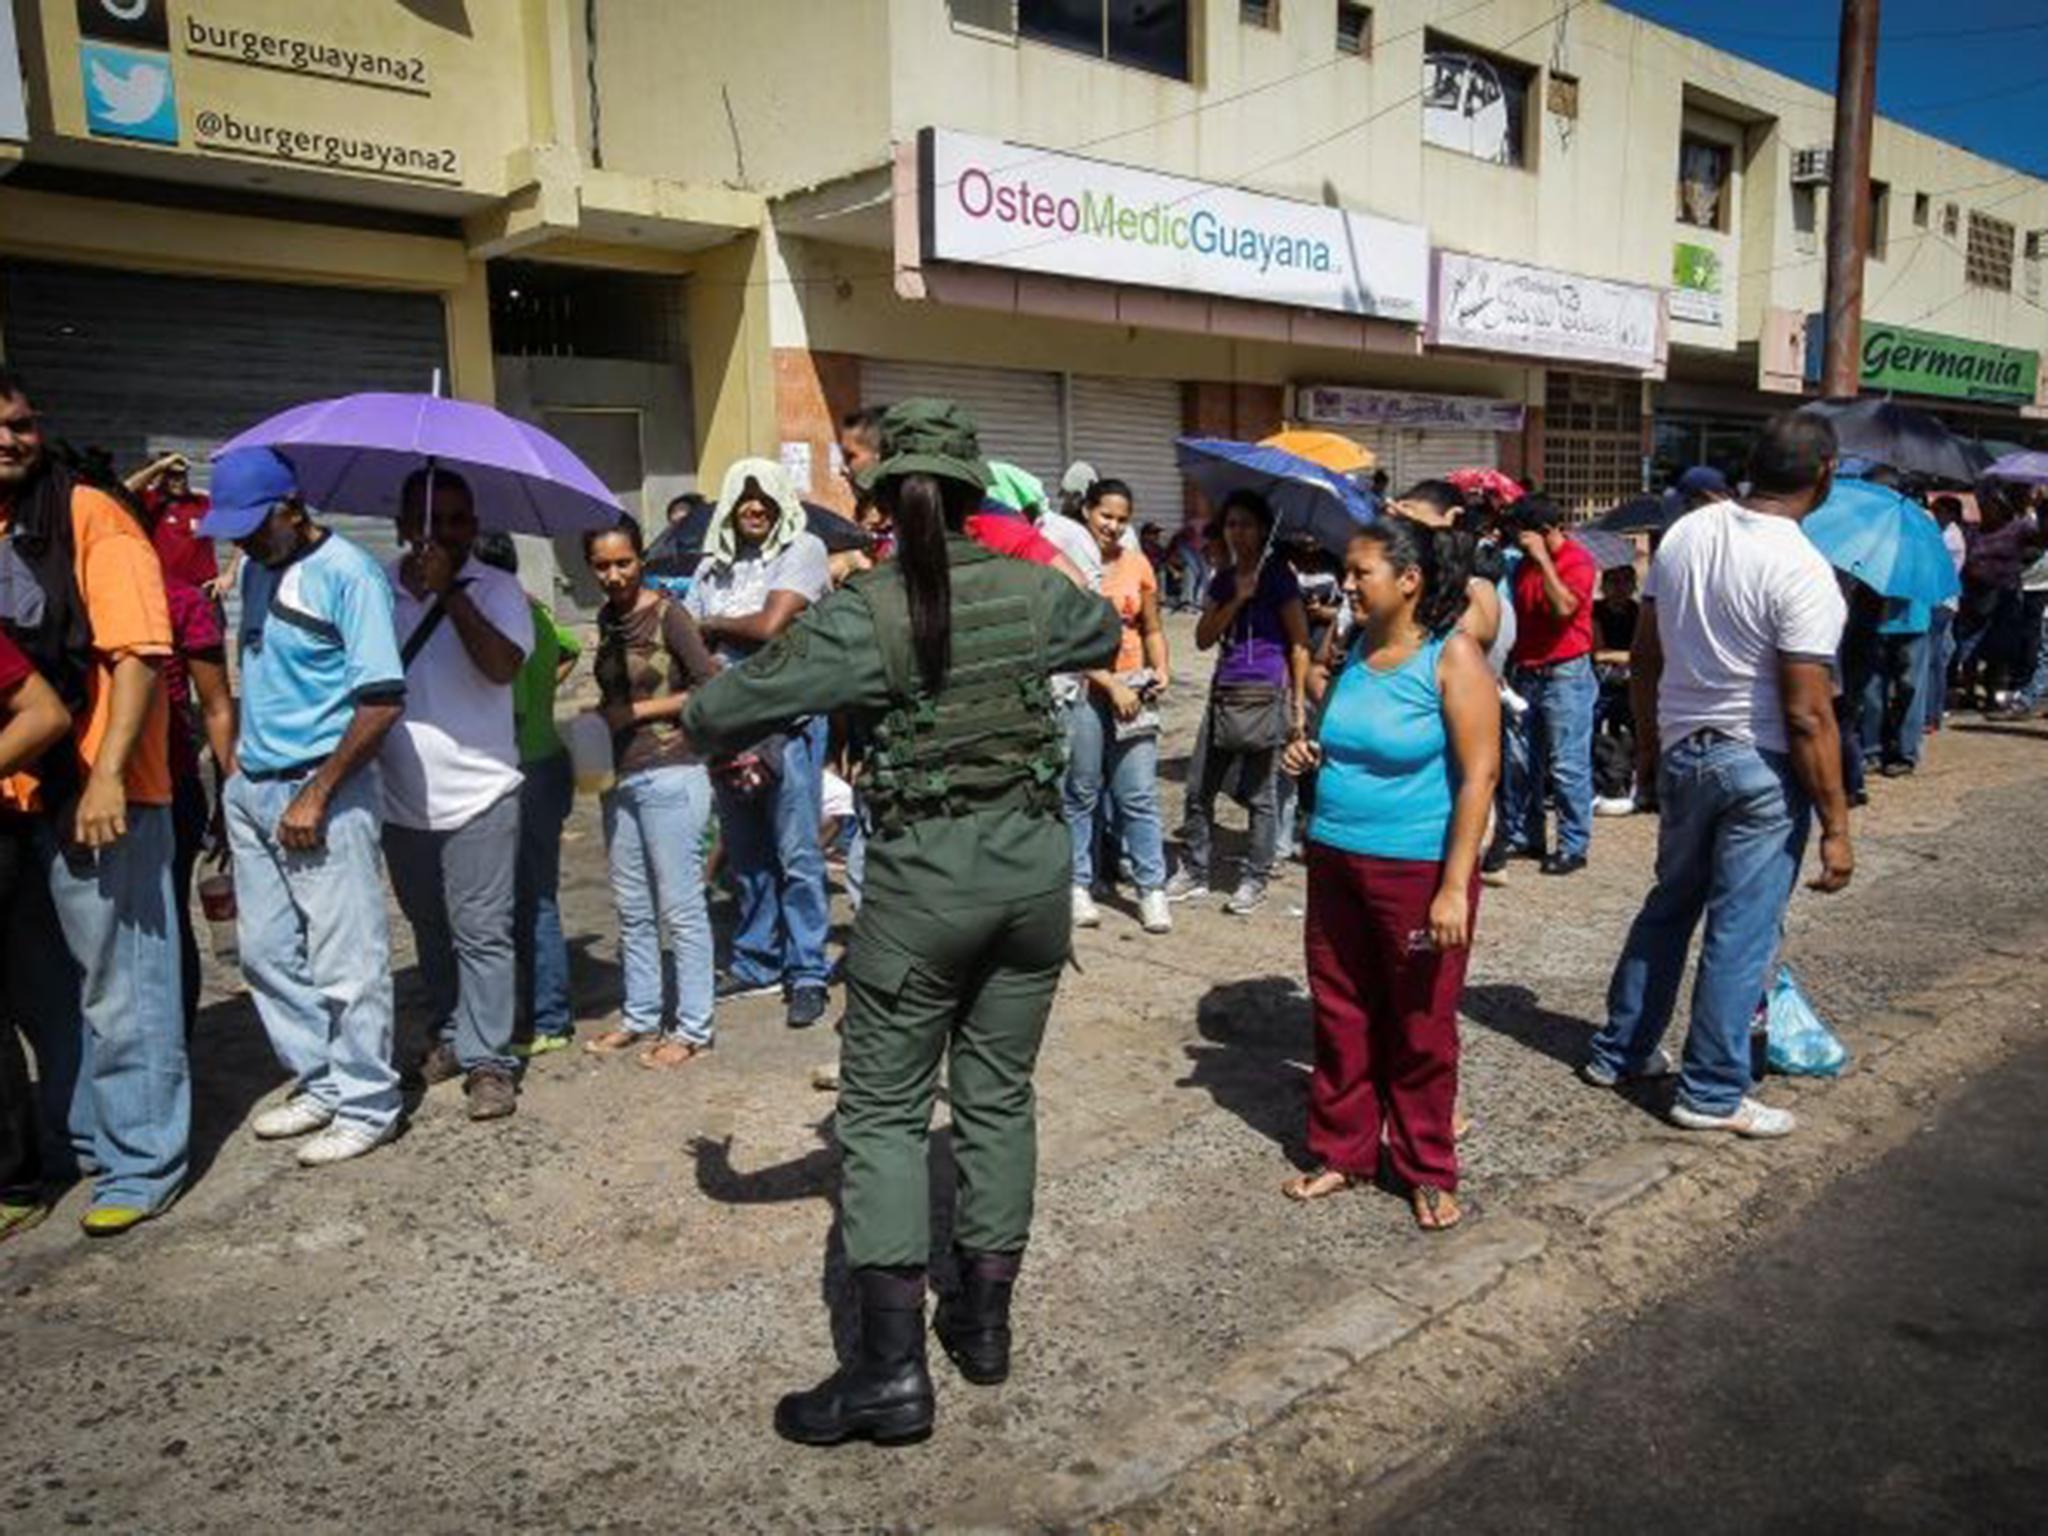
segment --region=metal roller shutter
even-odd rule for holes
[[[1058,377],[1054,374],[964,366],[865,359],[862,365],[861,393],[864,406],[886,405],[915,396],[955,399],[975,415],[985,456],[1011,462],[1044,480],[1050,493],[1056,490],[1066,462],[1063,451]]]
[[[1425,431],[1403,430],[1384,434],[1400,438],[1395,456],[1399,467],[1389,471],[1395,491],[1425,479],[1441,478],[1451,470],[1472,467],[1497,467],[1497,440],[1494,433],[1482,431]]]
[[[0,309],[7,362],[26,377],[54,435],[79,446],[105,449],[124,472],[145,461],[153,447],[175,446],[189,453],[218,443],[281,409],[306,400],[366,390],[425,391],[446,357],[443,309],[438,296],[148,274],[60,264],[0,262]],[[381,519],[332,519],[384,558],[395,548],[391,524]]]
[[[1134,523],[1157,522],[1170,533],[1184,521],[1184,483],[1176,464],[1174,442],[1183,430],[1181,387],[1175,382],[1075,376],[1071,379],[1070,412],[1072,458],[1088,462],[1101,477],[1121,479],[1131,485],[1135,500]]]

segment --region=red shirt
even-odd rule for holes
[[[1597,564],[1583,548],[1567,536],[1552,558],[1562,584],[1578,598],[1578,606],[1571,618],[1557,618],[1546,596],[1543,572],[1537,560],[1525,556],[1516,569],[1512,589],[1518,631],[1510,662],[1517,666],[1550,666],[1589,655],[1594,650],[1594,595],[1598,580]]]
[[[193,584],[167,577],[163,586],[172,624],[174,652],[161,663],[160,678],[170,706],[170,764],[174,781],[198,778],[200,764],[199,749],[203,731],[190,681],[188,658],[221,662],[224,658],[224,635],[214,606]]]
[[[195,527],[210,509],[210,498],[197,492],[173,499],[153,491],[144,498],[146,507],[155,520],[151,538],[167,579],[183,580],[201,588],[216,579],[219,573],[212,540],[196,535]]]
[[[0,632],[0,696],[9,695],[32,674],[33,668],[28,659],[4,632]]]
[[[1058,549],[1021,516],[1002,513],[983,512],[969,515],[964,521],[963,528],[968,537],[995,553],[1049,566],[1061,557]]]

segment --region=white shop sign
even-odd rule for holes
[[[1520,432],[1524,427],[1525,409],[1522,403],[1478,397],[1384,390],[1338,385],[1299,385],[1295,387],[1295,416],[1300,421],[1320,425]]]
[[[1564,361],[1653,370],[1661,360],[1664,305],[1661,290],[1441,250],[1435,252],[1435,291],[1427,337],[1432,345],[1474,349]]]
[[[12,5],[0,3],[0,140],[26,141],[28,137],[23,86]]]
[[[919,141],[923,257],[1418,323],[1425,317],[1428,285],[1428,237],[1420,226],[940,129],[925,129]]]

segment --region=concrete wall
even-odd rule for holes
[[[888,0],[830,0],[829,5],[788,0],[598,0],[597,83],[606,167],[637,174],[780,192],[815,184],[881,163],[888,140]]]

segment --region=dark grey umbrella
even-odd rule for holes
[[[1589,524],[1570,529],[1570,537],[1593,558],[1598,568],[1604,571],[1634,564],[1636,556],[1635,546],[1627,535]]]
[[[663,530],[648,547],[645,566],[650,574],[682,576],[692,574],[701,556],[715,506],[706,500],[677,523]],[[829,554],[868,547],[870,539],[857,523],[814,502],[803,502],[807,529],[824,543]]]
[[[1666,531],[1683,509],[1679,499],[1672,491],[1661,494],[1641,494],[1630,498],[1596,519],[1590,526],[1594,529],[1620,534],[1654,534]]]
[[[1978,446],[1955,436],[1940,420],[1927,412],[1889,400],[1862,399],[1817,401],[1802,407],[1801,411],[1827,419],[1835,429],[1841,455],[1886,465],[1902,473],[1963,485],[1973,484],[1991,460]]]

